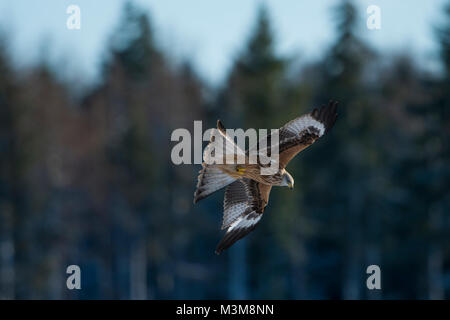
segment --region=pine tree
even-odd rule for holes
[[[22,211],[20,207],[21,197],[21,185],[20,168],[22,163],[22,158],[17,141],[17,111],[14,107],[17,91],[17,87],[14,82],[15,80],[6,48],[6,43],[2,33],[0,42],[0,147],[2,156],[0,162],[0,249],[0,274],[5,275],[0,277],[0,298],[5,299],[13,299],[17,296],[15,291],[16,277],[15,273],[19,266],[16,255],[14,253],[19,243],[23,243],[20,227],[20,222],[24,219]]]
[[[229,75],[226,87],[223,94],[221,104],[225,122],[229,127],[240,128],[271,129],[280,127],[295,116],[299,116],[304,110],[299,103],[298,90],[294,85],[290,86],[286,75],[287,59],[279,56],[276,52],[276,43],[267,9],[260,6],[255,26],[243,50],[236,60]],[[241,240],[230,249],[231,279],[230,298],[244,298],[246,289],[242,284],[245,280],[246,265],[250,263],[262,266],[252,273],[252,280],[259,284],[269,282],[269,286],[258,286],[252,289],[254,297],[273,298],[302,297],[299,293],[303,288],[300,266],[303,256],[299,251],[302,245],[301,237],[299,231],[302,227],[299,205],[300,201],[296,201],[292,194],[281,188],[275,188],[270,194],[270,204],[267,208],[263,221],[258,227],[258,240],[248,239]],[[269,247],[272,260],[258,261],[267,254]],[[296,280],[291,283],[288,279],[290,275],[296,275]],[[252,249],[249,254],[244,253],[249,243]],[[293,167],[291,171],[294,175],[297,168]],[[286,274],[286,269],[293,271]]]
[[[444,8],[446,20],[441,27],[437,29],[437,38],[439,42],[442,65],[444,71],[443,77],[435,82],[426,80],[425,85],[433,96],[433,101],[414,107],[411,111],[422,120],[424,129],[417,137],[417,155],[414,181],[419,187],[421,201],[418,208],[426,214],[427,224],[427,236],[425,240],[427,244],[427,279],[428,299],[445,299],[445,293],[450,287],[445,288],[444,279],[445,253],[450,253],[450,247],[446,244],[450,238],[445,231],[450,227],[447,221],[450,208],[450,198],[448,190],[450,190],[450,148],[448,142],[450,138],[450,14],[450,2]]]
[[[152,131],[153,125],[162,125],[161,114],[157,105],[159,96],[155,94],[155,83],[167,81],[163,78],[166,72],[162,55],[156,47],[152,34],[149,18],[139,7],[127,2],[124,7],[122,19],[110,42],[109,58],[104,65],[104,82],[98,93],[99,97],[93,104],[103,104],[108,107],[105,111],[108,116],[106,127],[108,139],[106,152],[109,165],[109,193],[113,200],[111,204],[112,219],[110,227],[115,233],[113,246],[112,259],[117,262],[117,272],[126,280],[118,284],[117,292],[121,293],[120,298],[146,298],[148,292],[146,276],[149,268],[158,267],[159,263],[150,255],[149,265],[147,265],[148,242],[160,246],[162,240],[154,236],[164,231],[156,231],[157,225],[161,226],[160,220],[163,208],[167,202],[165,197],[169,196],[169,192],[162,192],[163,197],[154,197],[155,183],[167,174],[164,169],[155,170],[164,161],[153,150],[161,147],[156,144],[156,133]],[[156,287],[152,294],[157,294]]]
[[[372,101],[365,75],[370,61],[374,56],[373,52],[358,36],[358,19],[356,9],[352,2],[344,0],[335,8],[337,37],[326,55],[322,65],[323,82],[317,95],[316,102],[322,104],[331,99],[339,101],[339,115],[334,130],[314,147],[314,154],[304,156],[314,162],[314,173],[304,178],[312,182],[306,197],[311,209],[318,210],[313,216],[324,229],[319,231],[322,244],[316,254],[327,256],[330,261],[343,276],[343,283],[336,282],[336,277],[327,278],[326,290],[329,296],[356,299],[360,298],[364,281],[362,277],[364,261],[364,234],[369,236],[373,230],[363,231],[366,217],[376,217],[378,213],[374,209],[374,178],[380,172],[376,172],[381,160],[381,151],[375,138],[380,125],[376,110]],[[330,186],[334,186],[324,199],[321,191]],[[342,239],[336,243],[335,239]]]
[[[122,269],[117,271],[128,276],[118,285],[124,297],[143,298],[148,296],[159,298],[173,297],[183,291],[186,279],[180,276],[174,284],[176,276],[172,263],[182,263],[195,232],[194,228],[189,226],[199,221],[190,217],[194,171],[193,166],[174,166],[170,157],[170,143],[172,129],[181,128],[191,128],[194,120],[204,119],[203,85],[192,68],[188,63],[178,66],[172,63],[158,46],[153,36],[150,19],[144,10],[127,2],[119,27],[111,39],[109,55],[104,64],[103,83],[89,100],[94,108],[102,108],[107,116],[105,128],[107,138],[106,148],[109,176],[109,192],[112,202],[109,206],[113,216],[110,227],[115,231],[113,258]]]
[[[247,126],[255,128],[271,128],[275,119],[272,118],[282,106],[282,86],[286,61],[276,55],[275,50],[275,41],[272,33],[269,16],[266,7],[260,7],[255,27],[243,51],[238,57],[229,76],[226,90],[227,92],[227,104],[234,115],[231,121],[236,122],[235,125]]]

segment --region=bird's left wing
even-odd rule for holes
[[[261,219],[264,209],[267,204],[271,186],[267,186],[259,183],[253,180],[244,178],[236,181],[229,185],[225,191],[224,204],[224,214],[223,218],[222,229],[227,229],[226,233],[218,245],[215,252],[219,254],[224,250],[228,248],[237,241],[245,236],[253,230]]]
[[[279,163],[281,168],[285,168],[286,166],[293,157],[303,150],[308,147],[332,128],[337,118],[337,102],[330,101],[328,105],[324,105],[319,109],[315,108],[311,113],[302,116],[290,121],[281,128],[279,132],[280,139],[279,150]]]
[[[324,105],[319,109],[316,108],[311,112],[295,119],[291,120],[278,130],[278,135],[279,141],[278,145],[279,159],[279,167],[284,169],[291,159],[300,152],[311,145],[319,138],[329,131],[333,126],[337,117],[337,102],[331,100],[328,105]],[[271,157],[272,134],[260,140],[256,145],[249,149],[246,153],[249,155],[256,153],[260,160],[264,157],[267,164],[267,157]],[[263,145],[261,142],[265,140]]]

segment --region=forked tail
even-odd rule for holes
[[[209,195],[222,188],[230,184],[236,180],[236,179],[230,176],[222,171],[215,165],[209,165],[205,163],[202,164],[203,168],[199,172],[197,188],[194,194],[194,203],[196,203]]]

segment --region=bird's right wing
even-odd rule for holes
[[[228,228],[226,233],[216,248],[216,254],[220,254],[224,250],[228,248],[237,241],[245,236],[253,230],[261,219],[264,209],[267,204],[271,186],[267,186],[259,183],[253,180],[244,178],[236,181],[229,185],[225,191],[224,204],[224,212],[222,229]]]

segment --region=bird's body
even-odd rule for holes
[[[280,168],[275,174],[269,175],[261,175],[262,166],[258,164],[238,164],[234,165],[220,164],[216,166],[222,171],[232,177],[237,179],[246,178],[257,181],[257,182],[268,185],[281,185],[283,181],[283,175],[287,172],[284,168]]]
[[[268,204],[269,196],[272,186],[286,186],[292,189],[294,185],[294,178],[286,171],[285,167],[294,156],[312,144],[329,130],[334,125],[337,115],[337,103],[331,102],[326,106],[314,110],[310,113],[295,119],[289,122],[279,129],[279,141],[278,146],[279,156],[277,164],[279,169],[273,174],[262,174],[262,169],[268,167],[260,162],[260,157],[271,154],[258,149],[259,143],[245,152],[238,147],[231,138],[227,136],[224,126],[218,121],[217,129],[211,140],[209,145],[205,148],[203,168],[199,171],[197,189],[194,195],[194,204],[221,188],[226,187],[224,202],[224,213],[222,229],[228,229],[225,235],[216,248],[217,255],[253,230],[261,218],[265,208]],[[225,142],[225,149],[217,151],[214,144],[216,141]],[[218,163],[208,163],[212,154],[223,160]],[[254,151],[257,155],[257,163],[250,163],[249,156]],[[241,163],[234,160],[231,164],[225,160],[230,159],[230,153],[232,159],[236,160],[239,156],[245,161]],[[263,138],[271,141],[271,136]],[[269,141],[266,145],[270,145]]]

